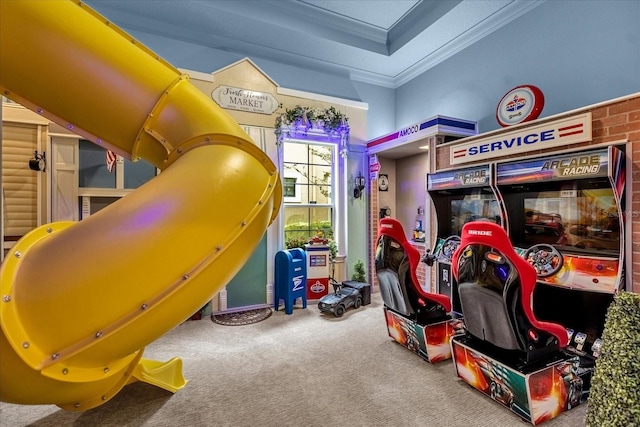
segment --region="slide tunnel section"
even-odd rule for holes
[[[189,82],[186,76],[80,1],[32,1],[0,1],[0,89],[4,95],[93,142],[133,160],[144,158],[163,172],[122,199],[82,221],[47,224],[30,232],[15,245],[0,269],[0,401],[24,404],[55,404],[70,410],[86,410],[108,401],[126,384],[139,379],[175,391],[184,385],[179,358],[163,363],[142,359],[143,348],[191,316],[231,280],[243,266],[278,213],[283,198],[278,169],[226,112]]]

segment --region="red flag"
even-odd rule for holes
[[[109,172],[112,172],[115,164],[117,160],[117,154],[111,151],[112,150],[107,150],[106,153],[106,165]]]

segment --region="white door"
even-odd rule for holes
[[[58,221],[79,220],[78,172],[78,159],[79,153],[77,137],[66,137],[56,136],[51,138],[51,153],[48,166],[50,167],[51,185],[51,222]]]

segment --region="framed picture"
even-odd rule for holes
[[[388,174],[379,174],[378,181],[379,192],[380,191],[388,191],[389,185],[389,181]]]

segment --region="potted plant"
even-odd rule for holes
[[[328,245],[330,253],[329,257],[332,262],[337,254],[337,245],[332,236],[333,232],[330,228],[325,230],[319,229],[314,236],[308,238],[300,237],[290,237],[286,239],[284,245],[286,249],[300,248],[304,250],[307,244],[317,244]]]
[[[602,340],[601,354],[597,360],[595,372],[592,379],[585,424],[589,427],[598,427],[602,426],[617,427],[640,426],[640,346],[640,294],[628,292],[619,292],[615,296],[613,301],[607,312]]]
[[[366,281],[366,274],[364,269],[364,265],[362,261],[363,260],[357,260],[354,264],[354,272],[352,276],[352,281],[360,282],[365,283]]]
[[[295,238],[290,238],[286,239],[285,244],[285,249],[292,249],[299,248],[304,250],[307,243],[307,239],[297,238],[293,237]]]

